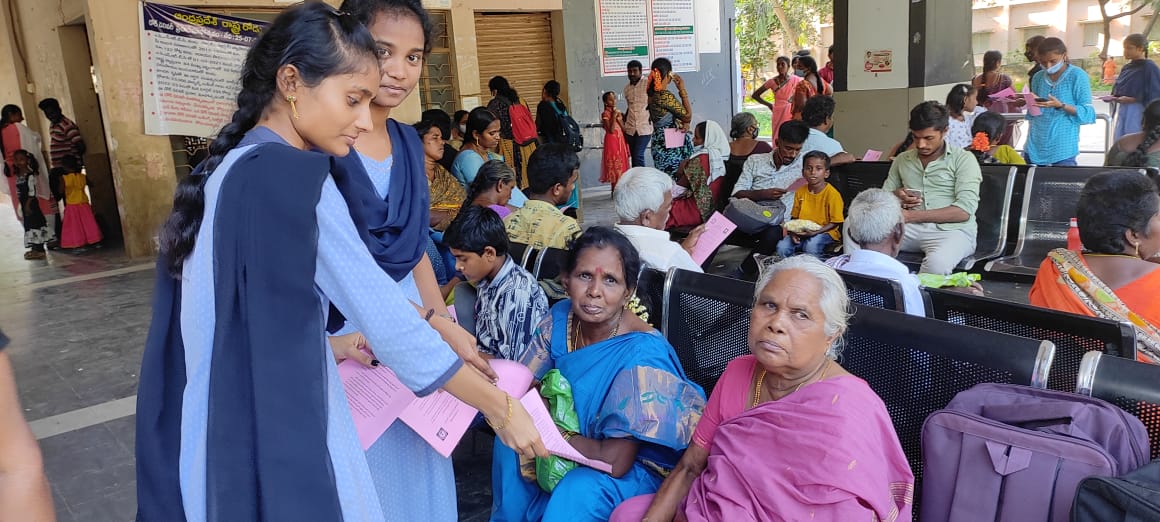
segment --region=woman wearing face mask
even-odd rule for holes
[[[452,138],[447,142],[458,150],[461,150],[466,132],[466,126],[468,111],[464,110],[458,110],[453,115],[452,134]]]
[[[715,121],[705,121],[696,126],[694,134],[694,153],[688,160],[684,161],[678,171],[676,184],[686,189],[681,195],[673,198],[672,206],[666,228],[700,225],[705,222],[715,209],[720,196],[726,169],[725,162],[729,155],[729,144],[723,131]]]
[[[1112,93],[1118,105],[1114,133],[1114,137],[1117,141],[1125,135],[1140,132],[1145,107],[1154,100],[1160,98],[1160,66],[1148,59],[1147,47],[1148,41],[1143,34],[1132,34],[1125,38],[1123,45],[1125,59],[1130,61],[1125,64],[1115,82]]]
[[[804,73],[802,80],[795,87],[792,100],[792,118],[800,121],[803,108],[810,97],[818,95],[833,95],[832,87],[819,77],[817,64],[812,57],[803,56],[799,58],[798,63]]]
[[[1030,293],[1030,303],[1036,306],[1128,323],[1137,331],[1137,359],[1155,364],[1160,363],[1160,302],[1155,297],[1160,288],[1160,265],[1153,262],[1160,253],[1160,197],[1152,180],[1133,171],[1117,171],[1098,174],[1089,179],[1081,192],[1077,206],[1077,216],[1083,253],[1059,248],[1051,251],[1041,265]]]
[[[424,395],[440,388],[483,410],[501,438],[525,453],[546,454],[529,416],[520,405],[464,364],[406,299],[403,287],[383,271],[360,236],[362,192],[333,167],[333,157],[350,154],[358,136],[372,129],[371,99],[381,90],[375,38],[354,17],[319,2],[308,2],[284,9],[249,51],[242,70],[237,110],[212,143],[209,157],[177,189],[172,211],[162,231],[153,317],[142,364],[137,420],[138,516],[142,520],[396,520],[395,510],[428,501],[401,490],[384,490],[375,476],[376,462],[360,445],[344,389],[325,338],[326,313],[332,302],[361,327],[381,359],[409,389]],[[407,473],[410,485],[430,486],[434,472],[425,466],[390,470]],[[389,451],[409,456],[409,448],[395,448]]]
[[[1060,38],[1051,37],[1043,40],[1038,47],[1038,60],[1044,68],[1031,79],[1031,89],[1036,99],[1035,104],[1040,110],[1039,116],[1028,112],[1029,128],[1025,151],[1028,163],[1036,165],[1075,166],[1079,150],[1079,136],[1080,126],[1095,123],[1095,112],[1091,102],[1091,93],[1088,75],[1079,67],[1072,67],[1067,60],[1067,48]]]

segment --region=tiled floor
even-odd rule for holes
[[[50,253],[48,261],[24,261],[20,228],[8,214],[0,218],[0,327],[13,341],[7,350],[13,361],[25,414],[38,434],[54,434],[40,439],[60,521],[121,522],[132,520],[136,505],[133,448],[134,440],[132,407],[140,358],[149,321],[153,269],[149,261],[129,260],[113,247],[80,254]],[[462,520],[486,521],[490,506],[490,436],[471,434],[454,454]],[[585,199],[585,225],[610,224],[615,220],[608,192],[589,194]],[[988,283],[989,292],[997,297],[1025,302],[1027,287],[1009,283]],[[725,274],[737,266],[744,252],[734,248],[724,248],[711,271]]]

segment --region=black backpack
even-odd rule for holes
[[[572,147],[575,152],[580,152],[583,148],[584,141],[580,126],[568,113],[566,110],[561,110],[558,103],[552,103],[552,106],[556,113],[560,127],[563,134],[564,142]]]
[[[1081,481],[1075,495],[1071,515],[1071,522],[1080,522],[1151,521],[1160,520],[1160,459],[1119,477],[1092,476]]]

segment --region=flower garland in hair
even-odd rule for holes
[[[649,319],[649,314],[647,308],[643,306],[638,295],[634,294],[630,300],[625,306],[626,309],[631,312],[647,323]]]
[[[659,91],[663,89],[662,88],[663,79],[659,71],[655,69],[653,69],[650,74],[650,80],[652,84],[655,91]]]
[[[984,132],[981,131],[974,134],[971,145],[972,149],[981,152],[988,152],[991,147],[989,136]]]

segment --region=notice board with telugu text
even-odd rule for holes
[[[239,77],[246,54],[268,24],[264,22],[214,14],[181,7],[147,2],[141,2],[141,67],[145,133],[151,135],[213,136],[230,119],[236,108],[236,98],[240,88]]]

